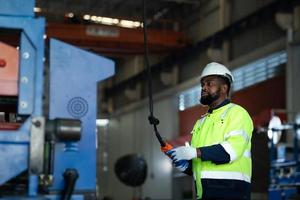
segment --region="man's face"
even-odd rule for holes
[[[201,88],[202,86],[201,95],[200,103],[204,105],[210,105],[221,97],[222,93],[221,92],[221,85],[222,85],[219,78],[216,76],[215,76],[211,75],[213,76],[208,76],[201,79]]]

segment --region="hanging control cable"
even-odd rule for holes
[[[153,127],[156,137],[158,140],[160,144],[161,148],[162,151],[165,152],[172,149],[174,147],[165,141],[163,139],[158,131],[158,129],[157,127],[159,123],[159,120],[154,116],[153,111],[153,104],[152,85],[152,79],[151,68],[149,64],[149,53],[148,46],[147,31],[146,4],[146,0],[143,0],[143,23],[144,43],[144,62],[147,69],[148,79],[148,85],[149,105],[149,113],[150,113],[148,117],[149,123],[154,126]]]

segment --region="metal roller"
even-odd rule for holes
[[[279,117],[275,115],[273,116],[272,117],[269,123],[267,130],[268,138],[273,141],[274,144],[278,144],[278,143],[280,140],[282,133],[283,132],[281,131],[294,129],[296,131],[298,141],[300,138],[300,115],[299,113],[296,117],[295,123],[290,123],[282,124],[282,123]]]
[[[76,119],[56,119],[54,120],[48,120],[46,126],[46,132],[48,137],[53,137],[53,135],[60,141],[79,141],[81,137],[81,132],[82,130],[81,125],[81,121]]]

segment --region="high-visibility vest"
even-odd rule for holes
[[[202,190],[201,179],[216,179],[239,180],[251,183],[252,166],[251,153],[251,140],[253,128],[253,123],[251,118],[246,110],[240,106],[229,102],[228,104],[216,109],[212,113],[208,113],[202,117],[196,123],[192,131],[192,135],[191,146],[198,148],[211,145],[220,144],[230,156],[230,162],[225,164],[215,164],[210,161],[203,161],[199,158],[193,158],[192,163],[193,175],[196,182],[197,192],[198,199],[202,197]]]

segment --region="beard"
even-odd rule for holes
[[[204,105],[210,105],[215,101],[220,98],[220,89],[217,90],[217,91],[211,94],[212,93],[208,93],[208,94],[203,96],[202,94],[201,96],[200,103]]]

